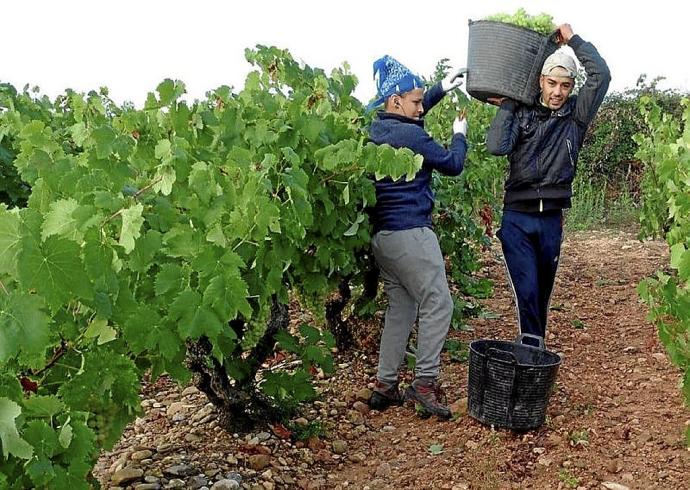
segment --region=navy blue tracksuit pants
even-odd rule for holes
[[[532,213],[504,210],[501,227],[497,234],[501,242],[510,282],[514,290],[517,304],[519,323],[519,333],[527,333],[545,337],[549,304],[557,270],[563,233],[562,226],[562,210],[553,210],[537,213]]]

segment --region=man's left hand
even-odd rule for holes
[[[564,23],[558,27],[557,31],[558,35],[557,41],[559,45],[567,44],[570,40],[574,34],[573,30],[570,24]]]
[[[441,81],[441,86],[443,91],[446,92],[455,89],[459,87],[463,84],[465,74],[467,73],[467,68],[460,68],[449,75]]]

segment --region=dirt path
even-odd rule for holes
[[[421,420],[407,407],[389,409],[385,413],[371,412],[357,399],[366,396],[362,391],[373,378],[376,354],[363,352],[338,358],[341,367],[334,377],[321,382],[322,399],[304,413],[307,420],[321,420],[326,436],[296,445],[269,432],[232,437],[216,426],[212,411],[202,396],[190,388],[184,393],[165,380],[144,389],[145,416],[132,425],[113,452],[102,456],[95,474],[106,483],[117,469],[142,469],[142,474],[129,481],[134,488],[203,487],[227,477],[240,481],[248,489],[301,488],[557,489],[570,488],[690,489],[690,451],[683,446],[682,435],[690,414],[682,405],[679,388],[680,374],[666,359],[653,326],[645,319],[646,311],[634,292],[637,282],[667,262],[666,245],[656,242],[639,243],[632,235],[604,232],[572,234],[566,240],[553,300],[547,342],[550,349],[565,355],[544,427],[522,435],[485,427],[464,414],[454,421]],[[496,280],[494,297],[484,302],[489,313],[471,321],[474,332],[452,332],[450,337],[468,341],[478,338],[511,339],[515,334],[515,315],[501,260],[495,250],[486,254],[483,274]],[[467,364],[445,360],[443,378],[449,398],[462,401],[467,394]],[[432,455],[431,445],[443,451]],[[169,469],[180,465],[184,471]]]

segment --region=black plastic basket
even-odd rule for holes
[[[479,340],[471,342],[469,351],[468,411],[471,416],[484,424],[521,431],[531,430],[540,427],[544,422],[548,403],[561,361],[560,356],[545,349],[542,338],[523,333],[516,342],[492,340]],[[523,344],[524,338],[535,339],[539,342],[539,347]]]
[[[559,48],[554,41],[555,33],[547,37],[529,29],[497,21],[473,21],[469,20],[469,41],[467,67],[468,71],[466,88],[468,93],[479,100],[486,101],[490,97],[507,97],[528,104],[533,103],[539,91],[539,76],[545,59]]]

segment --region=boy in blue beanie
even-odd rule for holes
[[[370,140],[377,144],[388,144],[395,148],[405,147],[424,157],[423,166],[412,181],[385,179],[375,182],[377,202],[372,211],[373,232],[372,249],[381,273],[389,303],[380,344],[377,382],[369,403],[372,408],[382,410],[391,405],[401,405],[405,399],[421,404],[426,412],[445,420],[453,415],[443,403],[438,378],[440,367],[440,355],[449,327],[454,306],[448,287],[443,257],[431,221],[434,197],[431,187],[432,172],[436,170],[445,175],[456,176],[463,170],[467,149],[466,135],[467,121],[459,118],[454,121],[452,140],[448,150],[436,142],[424,129],[423,114],[435,106],[449,91],[462,85],[464,71],[460,70],[424,92],[422,80],[392,57],[385,56],[374,62],[374,76],[377,87],[377,98],[368,106],[369,110],[384,103],[383,110],[378,111],[370,129]],[[398,371],[404,360],[408,339],[414,324],[418,320],[417,356],[414,381],[402,396],[398,387]]]

